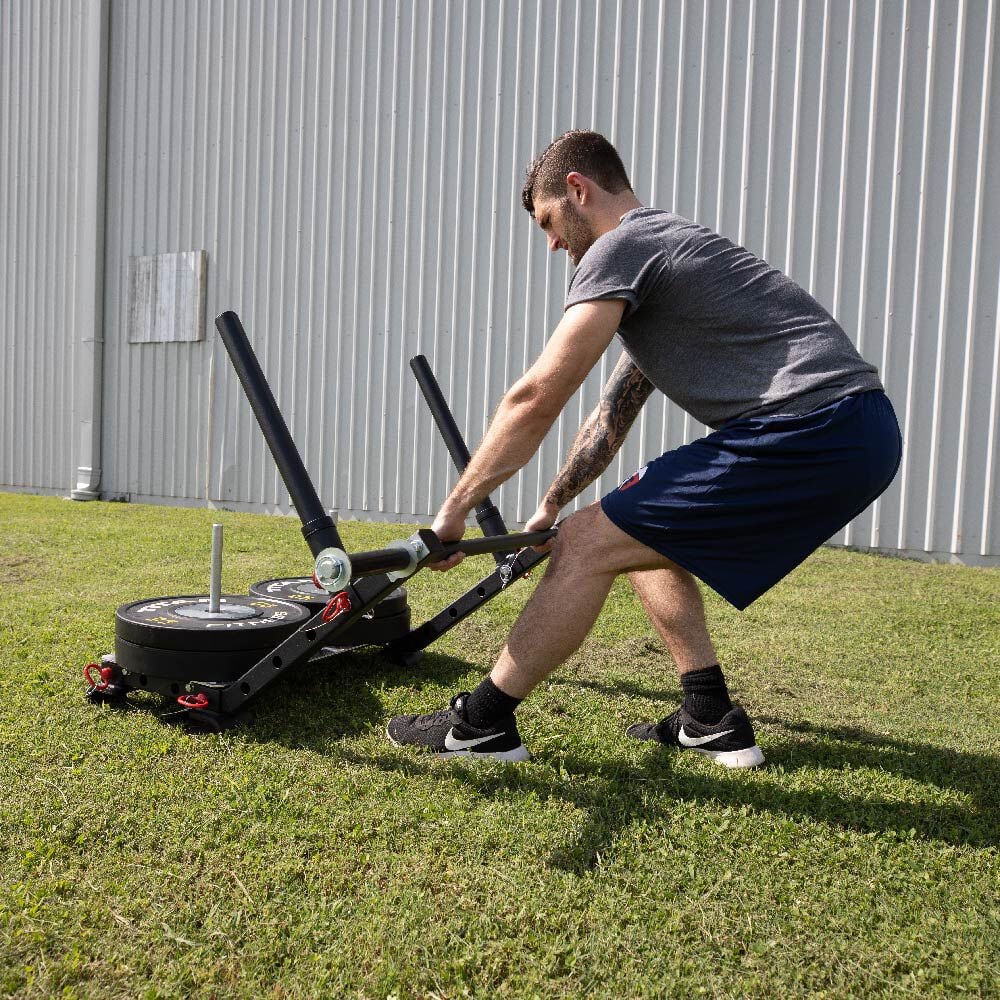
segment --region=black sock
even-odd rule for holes
[[[488,675],[465,701],[465,714],[469,723],[476,728],[483,729],[492,727],[501,719],[511,714],[521,702],[521,699],[510,696],[496,686]]]
[[[682,674],[680,680],[684,695],[683,708],[698,721],[710,726],[720,721],[733,708],[723,673],[720,666],[716,665]]]

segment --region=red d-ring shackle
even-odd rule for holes
[[[320,615],[323,622],[329,622],[340,615],[352,609],[352,603],[346,591],[341,591],[333,596]]]
[[[96,663],[89,663],[84,667],[83,674],[89,685],[97,691],[106,691],[111,684],[114,674],[114,668],[110,666],[102,666]],[[92,675],[93,670],[98,670],[99,679],[95,679]]]
[[[209,699],[205,693],[201,692],[196,694],[186,694],[180,695],[177,699],[177,703],[182,707],[188,709],[203,709],[208,707],[209,703]]]

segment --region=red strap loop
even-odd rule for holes
[[[208,707],[209,699],[205,693],[198,693],[196,694],[186,694],[180,695],[177,699],[177,703],[182,707],[188,709],[203,709]]]
[[[113,678],[113,669],[109,666],[102,666],[96,663],[89,663],[84,668],[84,676],[90,686],[97,691],[105,691],[110,685]],[[92,675],[93,670],[98,670],[99,679],[95,679]]]
[[[352,603],[346,591],[342,591],[334,595],[321,614],[322,622],[330,622],[341,614],[350,611],[352,607]]]

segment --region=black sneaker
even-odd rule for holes
[[[626,731],[626,735],[633,738],[653,741],[683,749],[691,749],[729,768],[752,768],[764,764],[764,756],[756,744],[753,728],[747,715],[741,707],[735,707],[713,726],[699,723],[682,707],[658,723],[641,723],[630,726]]]
[[[513,714],[499,721],[496,726],[482,729],[473,726],[466,720],[465,701],[470,695],[467,691],[452,698],[450,709],[429,714],[400,716],[390,720],[387,727],[388,738],[396,746],[412,745],[424,747],[443,757],[465,756],[517,762],[530,760],[530,754],[522,743]]]

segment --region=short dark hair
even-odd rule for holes
[[[593,131],[579,129],[568,131],[554,140],[528,167],[526,180],[522,192],[522,203],[530,215],[534,216],[534,201],[536,197],[566,197],[566,174],[576,171],[593,180],[609,193],[616,194],[632,189],[622,161],[614,146],[602,135]]]

